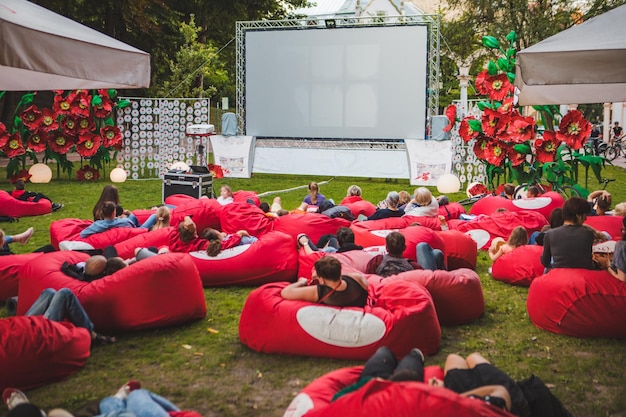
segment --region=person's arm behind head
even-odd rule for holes
[[[290,284],[286,287],[282,289],[281,294],[282,297],[287,300],[297,300],[313,302],[318,302],[318,290],[316,285],[307,286],[308,280],[302,277],[297,280],[299,281]]]

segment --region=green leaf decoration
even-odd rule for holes
[[[18,107],[24,105],[22,106],[26,106],[32,103],[34,99],[35,93],[28,93],[23,95],[19,103],[18,102]]]
[[[506,55],[508,59],[509,58],[515,57],[517,52],[516,49],[512,48],[510,48],[506,51]]]
[[[491,49],[495,49],[500,48],[500,45],[498,41],[495,37],[491,36],[483,36],[482,38],[482,42],[484,46]]]
[[[517,34],[515,31],[511,31],[506,35],[506,39],[512,44],[516,41],[518,37],[517,38]]]
[[[497,66],[492,60],[490,60],[487,67],[488,71],[488,74],[491,76],[496,75],[498,71]]]
[[[104,125],[109,126],[114,126],[115,124],[113,118],[109,116],[104,121]]]
[[[497,59],[497,64],[501,71],[508,72],[510,67],[509,62],[509,60],[503,57],[501,57]]]
[[[474,119],[470,119],[469,118],[468,123],[471,129],[475,132],[482,132],[482,122],[479,120]]]
[[[113,89],[109,89],[108,91],[108,95],[111,100],[114,100],[117,96],[117,90]]]
[[[514,83],[515,77],[515,73],[509,72],[506,73],[507,77],[511,83]]]
[[[482,101],[477,103],[478,108],[482,111],[484,111],[486,108],[493,109],[493,107],[491,103],[484,101]]]
[[[99,95],[93,95],[92,98],[91,102],[92,106],[101,106],[103,101],[101,96]]]
[[[3,97],[6,93],[6,91],[0,91],[0,99],[4,98]]]
[[[532,153],[532,149],[531,148],[528,144],[524,143],[522,144],[517,144],[513,147],[516,152],[523,154],[528,154]]]
[[[130,105],[131,104],[129,100],[124,99],[117,102],[117,107],[121,109],[122,108],[124,108]]]

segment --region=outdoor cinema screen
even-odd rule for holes
[[[245,112],[246,134],[259,137],[375,139],[424,139],[427,101],[428,30],[426,26],[389,26],[315,29],[248,30],[245,34]]]

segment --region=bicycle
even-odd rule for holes
[[[574,186],[567,184],[563,185],[556,179],[563,178],[564,172],[558,169],[552,171],[550,177],[543,179],[550,184],[550,189],[548,189],[539,182],[542,178],[535,178],[532,182],[523,183],[516,187],[514,194],[515,199],[521,199],[526,197],[526,190],[531,186],[535,186],[539,189],[539,193],[543,194],[549,191],[553,191],[558,193],[565,199],[572,197],[581,197],[581,192]]]
[[[605,157],[610,161],[614,160],[618,157],[622,155],[623,151],[622,146],[622,141],[625,135],[623,135],[613,140],[615,142],[605,150]]]

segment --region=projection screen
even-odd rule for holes
[[[294,138],[399,139],[424,139],[427,108],[428,29],[425,25],[403,26],[393,26],[315,29],[247,30],[245,34],[245,134],[258,137]]]

